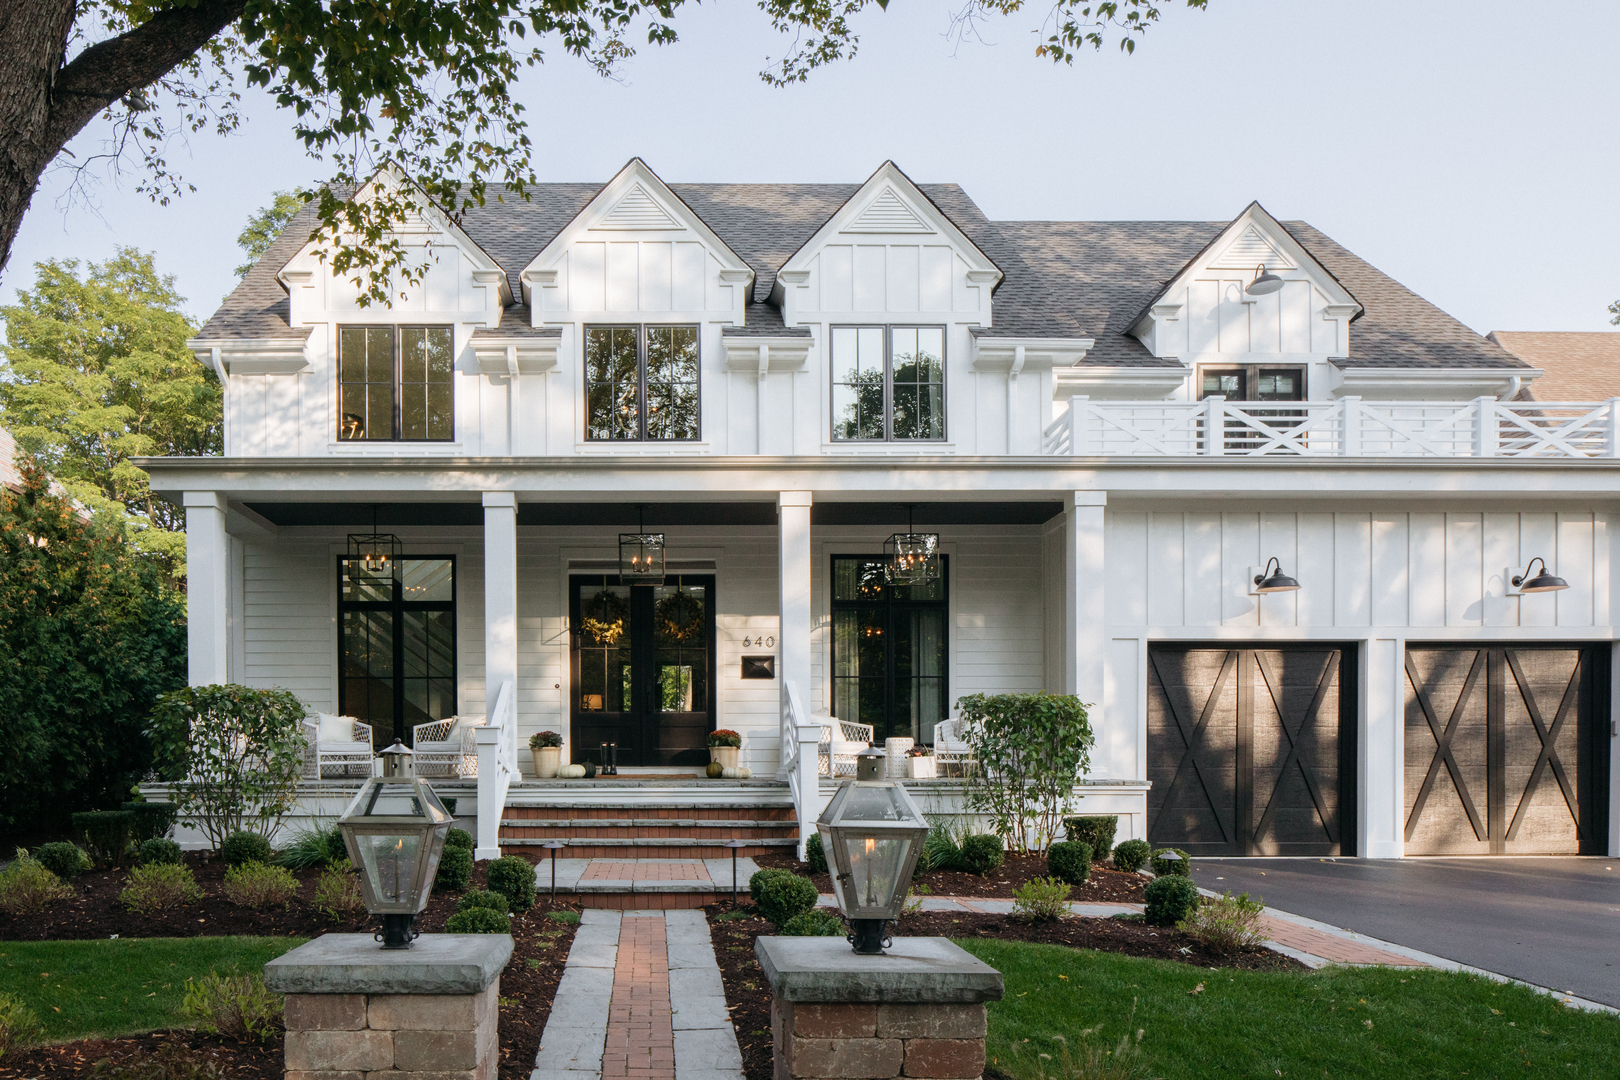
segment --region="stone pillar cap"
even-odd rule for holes
[[[787,937],[763,936],[756,939],[756,956],[776,998],[796,1002],[975,1003],[1002,999],[1004,988],[1002,974],[943,937],[895,937],[893,947],[882,955],[859,955],[840,937]]]
[[[411,994],[451,995],[480,993],[494,983],[513,954],[513,938],[503,934],[423,934],[409,950],[383,950],[370,934],[324,934],[265,965],[264,978],[267,989],[284,994]]]

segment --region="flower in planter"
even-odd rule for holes
[[[560,747],[563,739],[559,733],[547,730],[534,733],[530,738],[528,746],[532,749],[537,749],[549,747]]]
[[[742,737],[738,732],[728,729],[718,729],[708,734],[707,745],[711,747],[741,747]]]
[[[906,756],[912,758],[933,756],[933,748],[925,745],[915,745],[906,752]]]

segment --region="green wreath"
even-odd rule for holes
[[[678,588],[674,592],[660,600],[655,607],[655,627],[660,638],[683,644],[697,644],[702,640],[706,630],[706,625],[703,601],[686,590]]]
[[[581,608],[582,630],[592,638],[594,644],[611,647],[618,645],[623,637],[629,613],[627,600],[610,591],[605,589],[582,603]]]

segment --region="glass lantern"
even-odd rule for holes
[[[908,532],[892,534],[885,543],[885,565],[889,582],[899,584],[921,584],[933,581],[939,577],[938,534]]]
[[[381,753],[382,774],[368,779],[338,821],[350,861],[361,869],[362,894],[368,911],[383,918],[382,940],[384,949],[409,948],[416,934],[413,928],[415,918],[426,906],[452,818],[429,785],[414,776],[410,763],[412,752],[397,741]]]
[[[870,746],[857,757],[857,779],[843,782],[816,823],[830,866],[835,897],[852,930],[850,941],[857,953],[880,955],[888,943],[885,926],[899,918],[920,851],[928,832],[928,823],[908,792],[896,782],[881,778],[886,754]]]
[[[662,585],[665,579],[665,533],[619,533],[620,575],[623,584]]]
[[[392,579],[398,576],[401,559],[402,545],[399,537],[392,534],[348,534],[347,539],[347,557],[351,565],[349,572],[361,571],[370,578],[378,580]]]

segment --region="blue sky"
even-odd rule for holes
[[[1256,197],[1279,218],[1303,218],[1478,330],[1610,330],[1606,305],[1620,296],[1620,63],[1620,3],[1572,2],[1552,9],[1488,0],[1317,0],[1213,0],[1205,13],[1166,0],[1166,19],[1130,57],[1109,49],[1060,69],[1032,56],[1040,4],[985,26],[985,42],[949,41],[950,0],[895,0],[860,17],[860,55],[786,91],[764,86],[756,73],[783,45],[752,4],[728,0],[681,12],[678,45],[644,49],[610,82],[557,52],[523,82],[542,180],[604,180],[636,154],[669,181],[860,181],[888,157],[921,182],[960,182],[992,219],[1229,219]],[[237,231],[273,190],[313,182],[324,174],[286,135],[287,121],[266,99],[249,96],[246,125],[232,138],[199,136],[170,156],[199,191],[161,208],[135,192],[133,178],[103,182],[90,205],[63,206],[64,176],[49,173],[35,199],[0,287],[0,302],[32,284],[32,262],[51,257],[104,258],[120,243],[154,250],[161,270],[175,274],[193,317],[204,318],[234,283]],[[93,153],[98,135],[87,132],[73,149]]]

